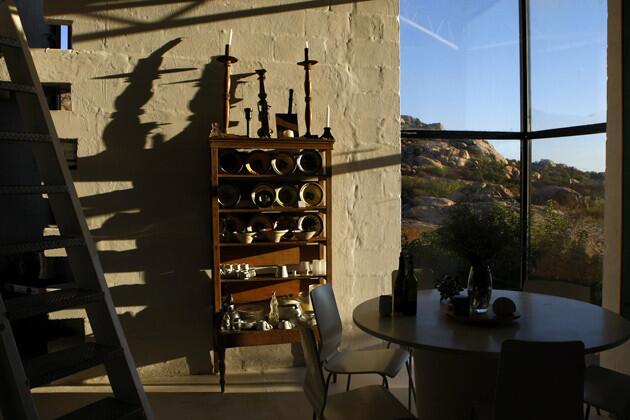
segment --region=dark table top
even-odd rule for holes
[[[411,317],[397,314],[392,317],[380,317],[378,307],[378,298],[371,299],[357,306],[353,313],[353,319],[357,326],[368,334],[405,346],[430,350],[492,354],[499,354],[502,342],[507,339],[534,341],[583,341],[587,353],[593,353],[613,348],[620,345],[630,338],[630,322],[619,315],[595,305],[571,299],[533,293],[493,290],[492,301],[501,296],[508,297],[514,301],[521,317],[512,324],[496,326],[467,324],[451,319],[446,313],[448,305],[440,302],[439,293],[434,290],[418,292],[418,311],[416,317]]]

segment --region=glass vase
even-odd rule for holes
[[[468,280],[468,294],[470,302],[470,315],[487,313],[489,307],[492,293],[492,276],[490,268],[487,264],[473,264],[470,268]]]

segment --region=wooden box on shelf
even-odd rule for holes
[[[290,343],[298,343],[300,339],[298,330],[286,330],[221,332],[222,297],[232,294],[236,305],[254,302],[268,303],[274,290],[278,296],[289,295],[297,297],[299,292],[307,292],[310,284],[332,283],[332,171],[331,158],[334,142],[329,140],[299,138],[295,139],[210,138],[211,164],[211,189],[214,301],[214,325],[215,371],[219,370],[222,393],[225,385],[225,348]],[[228,220],[244,222],[259,215],[278,219],[303,221],[308,215],[316,215],[322,223],[321,229],[314,237],[303,240],[285,237],[278,243],[259,238],[250,243],[235,241],[221,225]],[[312,172],[288,171],[283,174],[276,173],[273,169],[257,171],[237,164],[229,172],[221,169],[220,158],[225,151],[234,151],[243,156],[262,151],[270,156],[285,153],[296,156],[305,151],[316,151],[321,159],[320,169]],[[262,182],[276,187],[301,185],[309,182],[318,183],[323,193],[322,202],[309,206],[302,201],[281,205],[275,202],[268,207],[260,208],[255,205],[250,191]],[[293,265],[312,260],[325,260],[325,272],[314,275],[295,275],[290,272],[289,277],[269,276],[257,276],[246,279],[222,279],[219,268],[224,264],[247,264],[251,267]],[[228,184],[234,186],[233,191],[239,191],[240,199],[231,200],[231,205],[220,205],[219,189]]]

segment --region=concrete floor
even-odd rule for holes
[[[226,378],[227,382],[226,393],[221,395],[217,376],[207,375],[171,378],[144,384],[157,420],[204,420],[208,419],[253,420],[282,420],[311,419],[312,409],[302,391],[302,383],[304,372],[303,368],[269,371],[268,372],[228,374]],[[36,401],[42,420],[52,420],[65,413],[103,397],[109,390],[108,386],[52,386],[34,390]],[[390,388],[407,405],[406,371],[390,382]],[[378,376],[364,375],[352,377],[352,389],[363,385],[380,384]],[[340,378],[338,383],[331,386],[332,393],[345,391],[345,378]]]
[[[219,392],[218,377],[209,375],[169,378],[144,384],[157,420],[283,420],[312,419],[312,410],[302,391],[301,387],[304,370],[299,368],[266,372],[230,374],[226,378],[228,382],[225,395]],[[106,386],[51,386],[36,390],[35,398],[42,420],[52,420],[63,414],[103,397],[110,389]],[[405,370],[390,382],[390,389],[403,404],[407,405],[407,376]],[[352,388],[380,383],[378,377],[370,375],[352,377]],[[340,377],[338,383],[332,385],[331,392],[336,393],[345,391],[345,378]],[[591,420],[605,420],[607,416],[598,417],[593,409]]]

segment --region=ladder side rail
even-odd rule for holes
[[[29,382],[25,372],[21,357],[7,315],[7,310],[1,295],[0,298],[0,404],[1,412],[5,419],[26,420],[36,420],[39,418],[33,401],[31,395]],[[14,384],[14,386],[6,386],[9,384]]]
[[[102,290],[104,294],[103,303],[89,305],[87,312],[94,335],[99,343],[118,346],[123,349],[124,357],[106,362],[105,366],[115,395],[119,400],[141,405],[148,420],[153,418],[152,412],[138,374],[113,303],[93,239],[89,230],[68,168],[66,164],[42,88],[28,46],[17,9],[13,0],[3,0],[6,6],[3,10],[4,16],[0,23],[8,17],[9,25],[0,25],[0,35],[17,38],[22,46],[21,57],[11,54],[4,55],[13,82],[30,83],[36,88],[38,111],[34,111],[27,95],[15,95],[24,111],[32,116],[31,129],[50,134],[52,138],[52,144],[32,148],[43,178],[52,183],[57,183],[57,179],[49,179],[60,174],[63,181],[68,187],[68,193],[64,195],[50,195],[49,201],[59,227],[62,234],[79,234],[84,238],[85,246],[67,249],[75,279],[79,287],[90,290]],[[54,159],[49,158],[51,149],[54,153]]]

